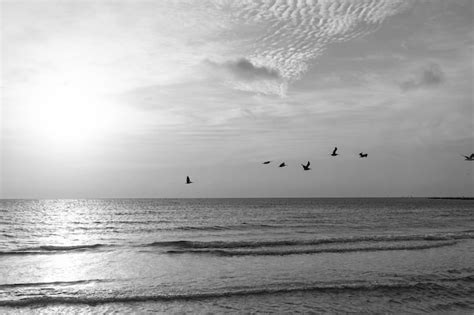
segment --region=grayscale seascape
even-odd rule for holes
[[[32,311],[63,314],[70,313],[142,313],[148,311],[171,313],[181,312],[200,313],[248,312],[275,313],[309,312],[324,313],[471,313],[474,307],[474,224],[472,200],[433,200],[420,198],[376,199],[113,199],[89,200],[0,200],[0,313],[28,313]]]
[[[442,314],[474,314],[474,0],[0,0],[0,314]]]

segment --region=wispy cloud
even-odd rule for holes
[[[400,83],[400,87],[404,90],[412,90],[427,87],[435,86],[441,84],[445,79],[444,73],[441,68],[438,64],[430,64],[424,67],[416,76]]]
[[[400,12],[410,4],[403,0],[391,1],[380,1],[376,0],[364,1],[328,1],[324,0],[304,1],[288,1],[239,1],[225,4],[226,8],[230,6],[232,14],[236,20],[244,21],[248,24],[266,25],[264,30],[253,44],[253,49],[247,59],[257,66],[264,66],[278,71],[282,78],[290,82],[298,79],[307,71],[312,61],[323,53],[330,44],[349,40],[367,35],[376,30],[385,19]]]
[[[225,21],[221,19],[208,22],[218,24],[222,32],[217,38],[221,44],[230,48],[231,54],[222,61],[216,62],[216,56],[209,56],[210,64],[216,69],[227,71],[232,76],[227,78],[228,85],[236,89],[264,94],[286,95],[288,87],[303,76],[331,44],[349,41],[372,33],[378,29],[386,19],[408,8],[412,3],[405,0],[370,0],[366,1],[350,0],[336,0],[332,1],[322,0],[299,1],[289,0],[278,1],[256,0],[231,1],[216,0],[203,4],[206,14],[215,15],[217,11],[229,18]],[[246,27],[252,28],[252,32],[245,32]],[[204,11],[196,10],[199,14]],[[240,35],[235,38],[235,33]]]

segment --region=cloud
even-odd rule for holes
[[[211,61],[207,61],[208,64],[215,68],[222,69],[228,72],[234,76],[238,79],[247,80],[266,80],[281,79],[280,75],[278,71],[270,67],[262,66],[258,66],[254,65],[251,61],[245,58],[241,58],[237,60],[228,61],[221,63]]]
[[[329,45],[362,37],[376,31],[387,18],[402,11],[411,5],[409,1],[401,0],[369,0],[365,1],[353,0],[321,0],[299,1],[286,0],[276,1],[264,1],[245,0],[241,1],[224,2],[223,7],[229,11],[234,21],[238,21],[250,25],[264,25],[263,31],[252,42],[251,52],[248,57],[255,64],[278,70],[281,77],[288,81],[298,80],[307,70],[314,59],[322,55]]]
[[[231,88],[236,90],[261,94],[285,96],[288,88],[288,82],[283,78],[281,76],[278,70],[267,66],[257,65],[251,60],[247,58],[238,58],[236,59],[219,62],[207,60],[202,64],[212,71],[212,76],[217,76],[216,79],[221,83]]]
[[[414,78],[409,79],[400,83],[400,87],[404,90],[411,90],[428,87],[435,86],[441,84],[445,79],[444,73],[441,68],[438,64],[430,64],[422,69],[418,75]]]
[[[402,0],[311,0],[305,1],[283,0],[243,0],[239,1],[213,0],[208,3],[207,10],[221,12],[227,19],[215,22],[222,26],[223,32],[219,38],[225,41],[225,45],[230,45],[229,50],[231,58],[246,57],[233,62],[226,62],[220,66],[233,74],[234,82],[228,83],[236,89],[266,94],[286,95],[288,86],[302,77],[319,57],[323,55],[330,45],[360,38],[377,31],[386,19],[403,11],[412,5],[412,1]],[[214,61],[218,55],[207,57]]]

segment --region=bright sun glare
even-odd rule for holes
[[[110,102],[103,94],[101,90],[103,82],[96,78],[93,72],[73,67],[69,67],[68,71],[56,72],[43,76],[29,93],[29,129],[34,132],[34,137],[37,144],[49,146],[57,150],[66,151],[75,151],[83,149],[93,142],[102,138],[118,124],[118,112]]]

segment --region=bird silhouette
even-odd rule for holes
[[[362,152],[359,153],[360,158],[367,158],[368,154],[366,152],[365,154]]]
[[[304,170],[307,171],[312,169],[309,167],[310,165],[310,161],[308,161],[306,165],[302,164],[301,164]]]
[[[186,179],[186,184],[190,184],[193,183],[190,179],[188,175]]]
[[[462,155],[464,156],[466,161],[474,161],[474,153],[473,153],[469,156]]]
[[[284,162],[280,164],[279,167],[286,167],[286,166],[285,162]]]
[[[261,164],[268,164],[272,161],[266,161]]]
[[[338,148],[336,147],[335,147],[331,155],[332,156],[336,156],[339,154],[337,153],[336,152]]]

